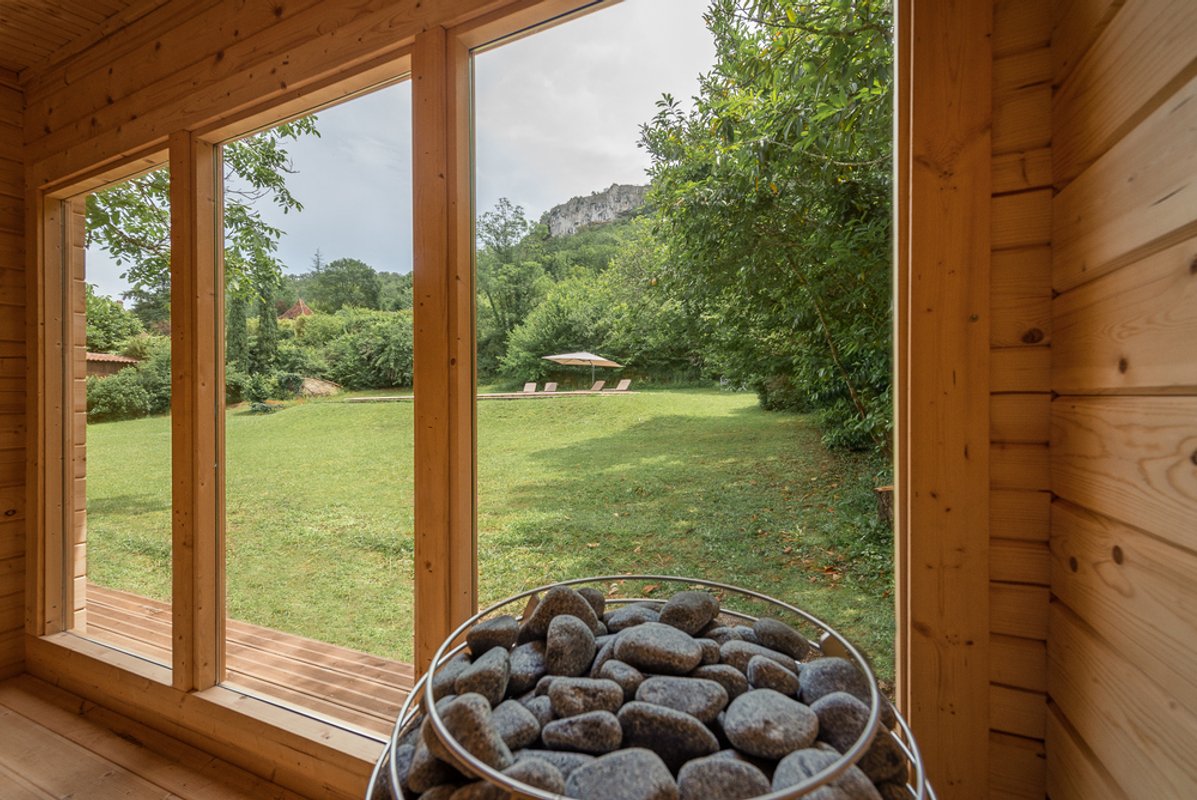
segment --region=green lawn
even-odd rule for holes
[[[893,623],[888,534],[872,520],[873,460],[826,451],[808,417],[759,411],[754,394],[676,389],[617,396],[481,402],[478,409],[480,586],[483,603],[550,580],[595,574],[646,572],[699,576],[758,589],[804,607],[842,629],[871,655],[881,677],[892,676]],[[396,658],[411,657],[412,567],[412,407],[409,403],[351,404],[331,400],[299,403],[269,416],[230,411],[227,423],[228,608],[236,618]],[[89,570],[99,583],[167,600],[169,592],[169,419],[158,418],[88,426]]]

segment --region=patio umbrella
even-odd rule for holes
[[[590,365],[592,370],[592,384],[594,381],[594,370],[596,366],[620,368],[622,365],[611,360],[588,352],[570,353],[546,356],[542,358],[564,365]]]

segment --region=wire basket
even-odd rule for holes
[[[437,651],[427,672],[419,679],[401,709],[388,744],[375,767],[367,791],[367,800],[413,800],[416,796],[403,791],[394,757],[400,742],[426,719],[443,745],[471,774],[521,800],[566,800],[570,798],[519,782],[480,761],[451,736],[435,706],[431,678],[466,647],[463,636],[476,624],[498,614],[510,614],[520,620],[528,601],[557,586],[645,584],[673,584],[683,588],[701,588],[714,593],[721,601],[720,619],[733,623],[750,623],[765,615],[794,624],[799,630],[815,632],[816,636],[808,641],[815,656],[839,656],[854,663],[868,684],[869,716],[858,739],[833,763],[798,784],[758,796],[751,800],[796,800],[838,779],[867,752],[876,736],[891,736],[908,763],[907,792],[911,800],[936,800],[914,738],[906,721],[894,710],[896,725],[889,731],[881,723],[884,702],[873,673],[865,658],[845,637],[813,615],[797,607],[758,592],[708,580],[664,575],[616,575],[574,579],[537,587],[506,598],[479,612],[456,629]],[[607,607],[664,601],[646,597],[606,597]]]

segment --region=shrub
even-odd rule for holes
[[[100,422],[138,418],[150,415],[151,403],[150,395],[140,383],[135,374],[135,368],[128,368],[114,375],[106,377],[89,376],[86,381],[87,403],[87,416],[89,421]]]

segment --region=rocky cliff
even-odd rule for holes
[[[544,214],[544,221],[553,237],[570,235],[587,225],[612,221],[643,206],[648,187],[644,186],[612,184],[608,189],[583,197],[575,197],[564,203],[556,206]]]

